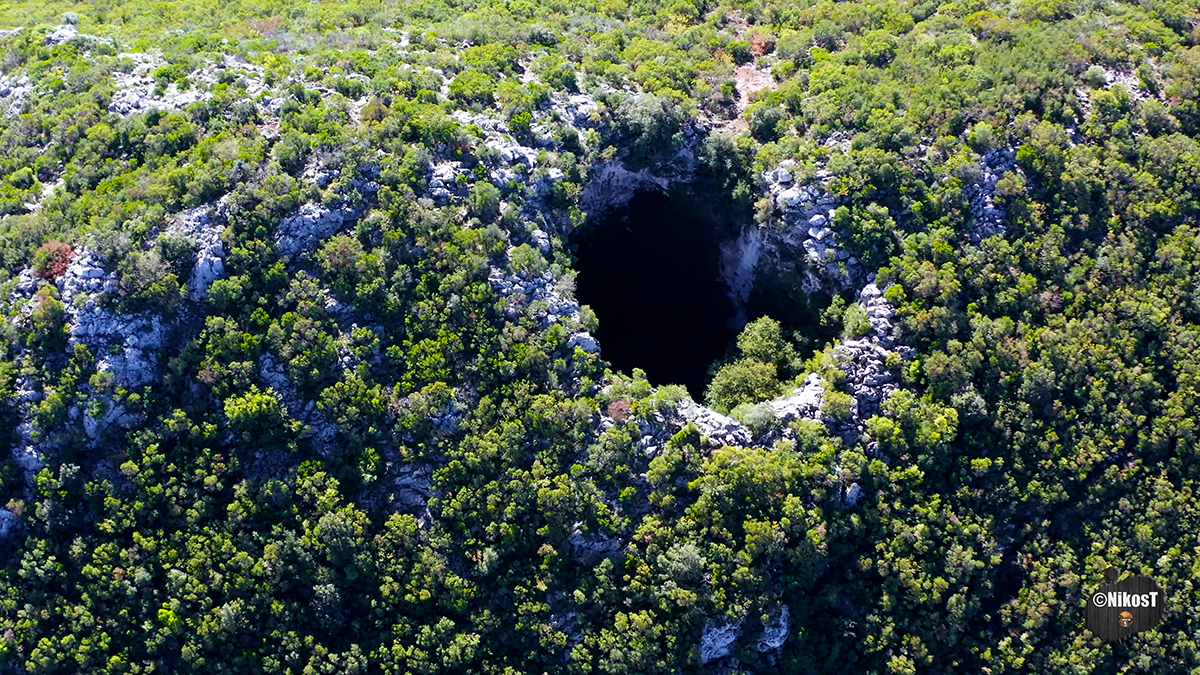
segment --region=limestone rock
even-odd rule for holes
[[[568,342],[568,346],[572,349],[579,347],[584,351],[590,353],[597,353],[601,350],[597,341],[587,331],[573,335]]]
[[[865,273],[858,260],[844,250],[832,225],[833,217],[840,200],[828,190],[828,172],[821,172],[801,180],[795,175],[796,163],[788,159],[775,169],[763,173],[763,177],[775,217],[762,229],[761,260],[775,267],[769,274],[799,272],[806,292],[841,292],[861,283]],[[797,258],[807,262],[798,265]]]
[[[623,546],[621,540],[615,537],[609,537],[585,534],[582,528],[582,523],[576,523],[569,540],[574,555],[579,558],[592,559],[612,554],[620,551]]]
[[[460,192],[464,192],[455,180],[459,174],[466,174],[467,170],[463,168],[461,162],[454,161],[452,162],[444,162],[434,165],[429,180],[427,194],[438,203],[444,205]]]
[[[127,390],[151,383],[157,376],[158,354],[166,339],[166,329],[160,316],[150,312],[123,314],[99,305],[90,296],[102,290],[115,292],[117,283],[116,273],[105,273],[98,255],[85,248],[75,254],[61,280],[61,294],[67,314],[68,349],[73,349],[76,344],[84,344],[97,356],[96,371],[102,373],[110,373],[117,384]]]
[[[18,116],[23,108],[25,100],[32,91],[32,85],[27,75],[14,78],[0,73],[0,99],[8,99],[9,105],[5,111],[5,117],[14,118]]]
[[[200,207],[178,214],[168,231],[184,235],[193,241],[197,247],[195,263],[188,284],[188,292],[190,300],[199,302],[204,300],[213,281],[224,276],[225,245],[220,236],[226,228],[223,216],[223,203],[218,203],[217,207]]]
[[[700,650],[700,662],[704,664],[727,656],[731,654],[733,647],[740,636],[743,622],[739,621],[720,624],[709,623],[703,628],[699,644]]]
[[[63,44],[72,40],[78,36],[78,30],[74,25],[68,24],[64,24],[57,27],[49,34],[44,39],[44,44],[48,46],[55,46]]]
[[[12,511],[6,508],[0,508],[0,539],[6,539],[15,535],[21,526],[19,517]]]
[[[358,219],[362,214],[347,203],[333,206],[310,203],[304,205],[294,214],[281,222],[275,233],[275,242],[281,254],[294,258],[316,249],[320,243]]]
[[[795,389],[789,397],[769,402],[777,417],[786,424],[795,419],[821,420],[821,407],[824,395],[823,377],[815,373],[810,373],[801,387]]]
[[[994,203],[997,182],[1008,173],[1014,171],[1021,172],[1015,161],[1015,149],[998,149],[985,152],[979,163],[979,179],[966,186],[965,190],[972,218],[972,223],[969,231],[972,239],[978,241],[989,236],[1004,233],[1004,225],[1005,211]]]
[[[174,82],[168,85],[165,90],[159,91],[152,72],[166,63],[161,55],[136,52],[118,54],[119,59],[132,61],[135,66],[127,72],[117,71],[113,75],[116,90],[109,103],[108,110],[122,116],[142,113],[151,109],[178,110],[196,102],[212,98],[211,88],[223,77],[227,78],[231,73],[244,84],[247,93],[252,99],[266,91],[265,72],[261,67],[227,55],[220,61],[207,61],[205,65],[189,73],[187,79],[192,87],[182,92]]]
[[[312,439],[314,447],[319,453],[326,454],[336,438],[337,428],[312,401],[302,401],[287,376],[285,369],[270,352],[264,352],[259,359],[259,375],[262,381],[274,390],[275,395],[285,409],[287,413],[304,422],[308,426],[304,437]]]
[[[763,632],[757,643],[757,652],[764,653],[778,651],[783,645],[788,637],[790,626],[790,613],[789,608],[785,603],[779,609],[775,616],[765,623]]]
[[[398,504],[407,508],[424,507],[433,494],[429,470],[425,467],[411,466],[400,469],[395,481],[396,488],[395,499]]]
[[[14,447],[11,454],[12,458],[23,470],[26,474],[27,478],[41,470],[45,466],[42,454],[32,445],[19,445]]]
[[[746,446],[752,443],[752,434],[737,421],[700,405],[689,399],[685,399],[678,405],[677,412],[682,418],[695,424],[702,434],[712,440],[724,444]]]
[[[863,490],[857,482],[852,482],[847,488],[843,497],[843,503],[848,508],[854,508],[862,497]]]

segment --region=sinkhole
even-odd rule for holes
[[[652,384],[683,384],[695,399],[702,400],[710,364],[723,357],[739,329],[735,305],[721,279],[720,242],[732,235],[731,229],[700,210],[698,203],[683,196],[646,191],[636,193],[625,207],[610,209],[570,237],[576,257],[576,297],[592,308],[600,324],[597,333],[604,359],[621,372],[642,368]]]
[[[614,369],[628,373],[640,367],[653,385],[677,384],[685,386],[694,399],[701,402],[714,365],[735,354],[737,335],[748,321],[767,314],[777,320],[805,353],[832,334],[820,325],[819,312],[829,305],[830,297],[804,293],[799,270],[791,263],[780,266],[776,260],[765,272],[762,260],[756,265],[757,239],[747,238],[751,228],[744,228],[745,214],[738,218],[719,195],[709,195],[694,186],[680,186],[668,194],[655,191],[638,191],[626,205],[608,210],[592,218],[569,237],[575,259],[577,300],[591,307],[600,323],[596,333],[604,358]]]

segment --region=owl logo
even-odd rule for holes
[[[1133,621],[1133,617],[1131,613],[1127,611],[1122,611],[1118,616],[1118,622],[1121,627],[1127,628],[1131,625]]]

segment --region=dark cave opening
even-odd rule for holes
[[[721,280],[720,244],[731,236],[732,229],[695,197],[683,192],[670,196],[656,192],[637,192],[626,207],[611,209],[570,237],[576,258],[578,301],[591,307],[600,322],[597,334],[604,358],[616,369],[627,373],[640,367],[653,385],[678,384],[685,386],[695,400],[702,400],[710,365],[724,357],[741,326],[727,287]]]

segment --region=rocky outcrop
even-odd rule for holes
[[[788,638],[790,627],[790,612],[788,606],[784,603],[764,625],[763,631],[758,640],[756,646],[759,653],[767,654],[779,651]]]
[[[97,358],[96,372],[111,374],[115,383],[127,390],[151,383],[157,376],[158,352],[166,340],[166,332],[160,316],[153,313],[123,314],[98,304],[93,295],[102,290],[115,291],[117,286],[117,274],[105,272],[98,255],[85,249],[73,258],[61,282],[62,288],[61,294],[68,316],[68,349],[77,344],[86,345]]]
[[[631,172],[621,161],[613,161],[593,166],[587,183],[580,198],[580,209],[594,216],[607,210],[621,207],[628,203],[637,192],[649,190],[663,192],[667,192],[671,183],[679,178],[668,175],[663,175],[647,168]]]
[[[575,523],[572,533],[569,538],[569,542],[572,548],[572,553],[575,558],[585,560],[592,560],[617,553],[626,545],[620,538],[587,533],[583,532],[583,522]]]
[[[558,281],[549,270],[537,275],[526,276],[507,274],[495,267],[487,279],[497,294],[508,299],[505,315],[514,320],[528,309],[544,328],[554,323],[562,323],[569,329],[576,329],[571,335],[572,347],[579,344],[587,352],[599,347],[588,333],[577,329],[581,318],[579,303],[558,287]]]
[[[283,220],[275,231],[275,242],[278,250],[281,254],[294,258],[314,250],[324,241],[360,218],[363,211],[347,203],[343,203],[332,206],[310,203],[304,205],[293,215]]]
[[[796,176],[797,168],[794,162],[784,161],[776,169],[763,173],[763,178],[775,215],[763,229],[763,244],[777,265],[786,267],[788,261],[801,256],[809,264],[803,275],[805,291],[841,291],[860,284],[865,274],[858,260],[842,247],[839,234],[833,227],[834,212],[841,201],[828,190],[830,175],[827,171],[819,171],[809,179],[802,181]]]
[[[745,427],[735,420],[700,405],[690,399],[686,399],[678,405],[677,414],[685,421],[695,424],[702,436],[720,444],[745,446],[751,444],[753,440],[752,435]]]
[[[699,659],[702,665],[729,656],[741,634],[743,621],[736,622],[710,623],[703,628],[699,644]]]
[[[167,63],[160,55],[134,52],[119,54],[117,59],[127,59],[135,64],[129,72],[118,71],[113,74],[116,90],[108,106],[109,111],[124,116],[146,112],[152,109],[173,110],[181,109],[193,103],[211,98],[211,87],[223,79],[237,78],[245,84],[247,95],[252,99],[266,91],[264,70],[260,67],[226,56],[223,61],[211,62],[187,75],[187,80],[191,87],[181,91],[175,82],[159,91],[152,73]]]
[[[0,100],[8,101],[8,105],[5,109],[5,117],[12,118],[19,116],[26,98],[32,91],[32,85],[27,75],[11,76],[0,73]]]
[[[870,332],[861,338],[845,340],[834,348],[834,356],[847,378],[847,385],[853,397],[848,424],[861,432],[865,432],[865,423],[868,418],[878,413],[881,402],[898,388],[886,363],[890,353],[894,351],[902,358],[911,356],[911,349],[903,347],[894,350],[893,321],[895,311],[883,297],[877,286],[873,283],[865,286],[858,295],[858,302],[866,311],[871,328]]]
[[[424,508],[433,494],[430,472],[427,467],[415,466],[409,466],[399,470],[394,482],[396,489],[394,495],[395,503],[404,508]]]
[[[225,245],[221,238],[226,226],[224,215],[224,200],[220,200],[216,205],[201,207],[177,214],[167,232],[184,235],[196,245],[195,261],[188,283],[188,298],[196,303],[207,299],[208,290],[213,281],[224,276]]]
[[[795,389],[789,396],[769,402],[769,404],[780,421],[786,424],[798,419],[821,420],[822,416],[821,410],[825,392],[824,380],[817,373],[810,373],[806,378],[803,385]]]
[[[467,191],[463,185],[459,185],[457,181],[458,176],[469,173],[463,167],[461,162],[455,161],[448,161],[436,164],[432,167],[428,181],[426,194],[439,205],[447,205],[453,198],[465,196]]]
[[[737,659],[732,656],[734,648],[742,636],[745,624],[744,620],[718,622],[710,621],[703,627],[699,643],[699,658],[702,665],[725,659],[721,665],[736,670],[738,666]],[[785,604],[767,615],[768,619],[762,623],[763,629],[755,644],[757,652],[773,662],[786,641],[790,631],[790,610]]]
[[[76,38],[79,34],[76,26],[69,24],[64,24],[57,27],[46,36],[43,41],[46,46],[55,46],[67,43]]]
[[[259,359],[259,376],[290,416],[305,423],[306,427],[303,437],[310,439],[315,450],[324,456],[328,453],[337,435],[337,428],[316,405],[315,401],[304,401],[296,392],[282,364],[269,352],[264,352]]]
[[[1109,68],[1104,68],[1105,86],[1111,88],[1118,85],[1122,86],[1129,91],[1131,99],[1136,103],[1148,98],[1152,98],[1153,94],[1145,89],[1142,85],[1141,79],[1135,72],[1124,72]]]
[[[16,535],[21,527],[20,519],[14,512],[6,508],[0,508],[0,539],[6,539]]]
[[[1012,149],[996,149],[985,152],[979,162],[979,179],[967,185],[965,190],[972,219],[969,230],[972,240],[977,242],[987,237],[1004,233],[1005,210],[995,205],[994,199],[997,182],[1011,171],[1020,171],[1015,162],[1016,151]]]

